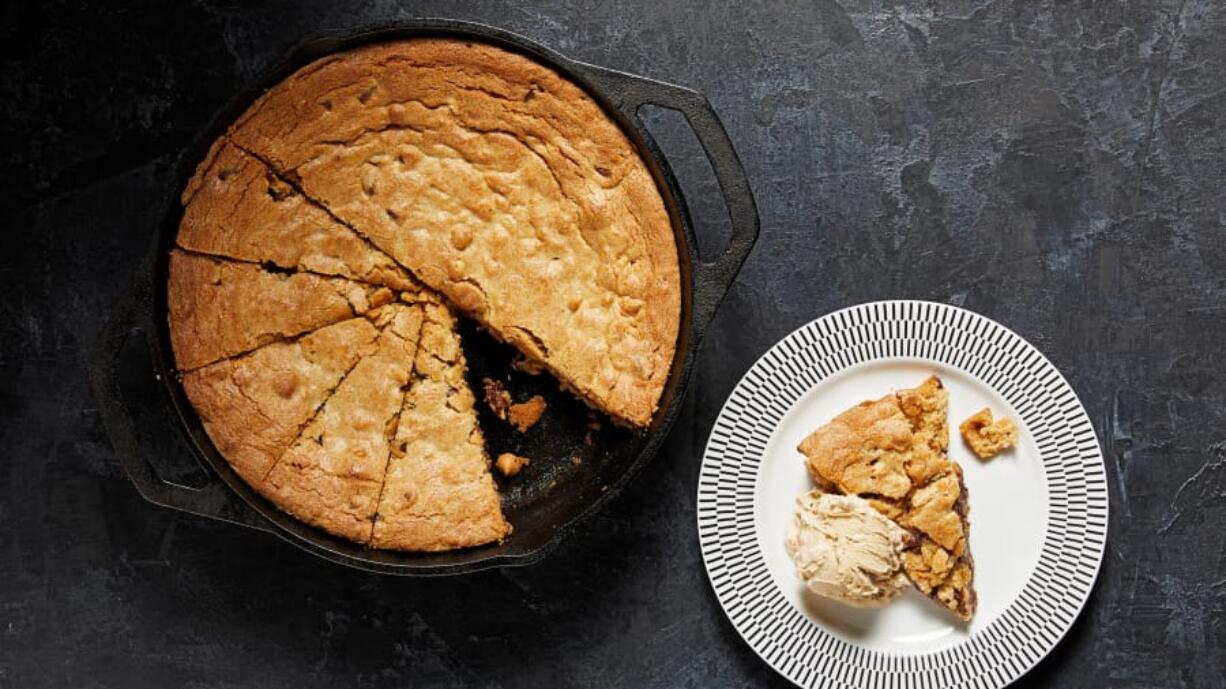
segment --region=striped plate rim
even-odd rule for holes
[[[697,525],[704,564],[717,599],[736,630],[767,664],[801,687],[871,687],[885,689],[928,686],[993,689],[1006,686],[1029,670],[1059,642],[1081,612],[1097,578],[1105,547],[1108,519],[1108,495],[1101,451],[1089,417],[1067,381],[1048,359],[1016,333],[985,317],[959,307],[932,302],[899,300],[866,303],[836,311],[802,326],[771,347],[743,376],[721,409],[705,449],[697,490]],[[833,374],[860,363],[895,357],[918,358],[958,367],[992,387],[1008,401],[1031,430],[1042,459],[1048,488],[1049,522],[1038,562],[1021,592],[993,622],[954,647],[922,655],[889,654],[861,647],[828,633],[795,609],[772,579],[756,534],[753,510],[756,477],[769,439],[784,415],[807,391]]]

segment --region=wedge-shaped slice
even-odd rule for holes
[[[213,443],[244,480],[253,485],[259,482],[358,360],[374,351],[378,332],[367,318],[355,318],[322,328],[295,340],[270,344],[241,357],[217,362],[182,375],[182,385]]]
[[[498,336],[538,361],[592,405],[624,421],[641,426],[650,424],[673,360],[680,315],[680,280],[676,243],[663,200],[636,148],[590,96],[558,73],[523,56],[490,46],[445,39],[421,39],[379,44],[327,57],[303,68],[259,99],[230,130],[230,139],[264,159],[428,285]]]
[[[503,516],[474,408],[475,398],[465,379],[465,361],[451,314],[441,304],[425,302],[421,340],[416,359],[414,378],[405,399],[392,447],[392,454],[376,518],[371,545],[380,548],[433,551],[478,545],[501,539],[512,529]]]
[[[368,542],[389,453],[389,437],[394,430],[412,370],[421,324],[421,307],[396,304],[385,307],[378,315],[384,326],[378,337],[377,351],[359,361],[299,437],[279,459],[258,488],[272,503],[303,521],[342,537],[362,543]]]
[[[250,351],[260,346],[354,317],[395,298],[389,289],[338,278],[329,278],[307,273],[282,274],[268,271],[255,264],[222,260],[173,250],[170,257],[168,292],[169,328],[177,369],[186,371]]]
[[[825,489],[866,498],[873,506],[917,536],[919,545],[903,554],[905,571],[917,588],[962,618],[969,621],[978,603],[973,585],[973,563],[968,542],[969,528],[966,490],[961,468],[948,457],[948,393],[934,375],[919,386],[850,408],[803,440],[799,448],[815,481]]]
[[[280,268],[344,277],[402,290],[416,288],[416,282],[388,256],[375,248],[275,175],[260,161],[223,139],[217,141],[190,181],[182,196],[184,211],[176,241],[178,246],[191,251],[245,261],[271,264]]]

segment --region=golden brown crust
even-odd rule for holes
[[[183,387],[214,445],[246,482],[254,484],[259,482],[360,357],[373,351],[377,334],[375,327],[365,318],[356,318],[325,327],[293,341],[273,343],[242,357],[220,361],[182,375]]]
[[[1008,416],[994,420],[991,410],[987,407],[968,418],[960,424],[959,428],[964,441],[980,459],[990,459],[1003,451],[1016,445],[1018,432],[1015,424]]]
[[[473,393],[465,381],[465,362],[456,333],[454,319],[443,304],[422,303],[424,318],[414,373],[398,419],[386,477],[371,541],[373,547],[422,551],[437,551],[483,544],[503,538],[512,529],[504,519],[477,420]]]
[[[345,538],[362,543],[370,541],[373,520],[388,462],[390,429],[394,427],[410,377],[417,348],[422,319],[420,307],[396,304],[388,306],[380,315],[384,324],[374,353],[359,360],[314,418],[256,488],[278,507],[308,523]]]
[[[946,472],[949,464],[947,453],[949,436],[948,425],[948,394],[937,377],[932,376],[915,388],[901,390],[896,393],[898,406],[911,423],[914,437],[906,472],[915,486],[922,485],[938,474]]]
[[[537,359],[594,406],[640,427],[650,423],[672,363],[679,322],[680,292],[678,260],[671,225],[658,190],[633,145],[592,99],[561,75],[526,58],[494,47],[445,39],[421,39],[369,46],[312,63],[266,93],[231,129],[229,137],[298,180],[305,191],[497,335]]]
[[[968,621],[978,604],[973,586],[973,564],[968,543],[969,526],[965,484],[960,466],[948,457],[948,393],[934,375],[915,388],[903,390],[874,401],[865,402],[845,412],[804,439],[799,447],[816,482],[826,488],[867,498],[874,507],[918,536],[918,546],[904,554],[904,568],[917,588]]]
[[[830,423],[805,438],[797,449],[807,457],[807,465],[812,475],[823,483],[831,482],[844,494],[869,494],[895,499],[904,498],[912,487],[906,473],[906,463],[910,455],[912,440],[911,426],[892,395],[879,400],[864,402],[834,418]]]
[[[179,247],[195,252],[244,261],[272,264],[280,268],[344,277],[401,290],[417,288],[416,282],[389,257],[376,249],[275,175],[260,161],[241,151],[223,138],[216,142],[205,161],[199,166],[182,197],[184,209],[176,241]]]
[[[954,508],[959,499],[961,488],[960,475],[951,471],[914,490],[908,499],[908,508],[900,519],[903,525],[921,531],[939,545],[955,556],[960,555],[965,549],[966,542],[963,526],[963,516],[957,513]]]
[[[288,338],[359,315],[393,298],[393,294],[386,289],[338,278],[328,278],[306,273],[282,274],[269,272],[255,264],[227,261],[176,250],[171,251],[167,299],[170,335],[177,369],[186,371],[247,352],[269,343]]]

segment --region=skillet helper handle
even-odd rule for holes
[[[268,523],[231,490],[222,480],[210,471],[206,471],[209,481],[199,488],[166,481],[157,476],[137,435],[132,415],[126,409],[118,375],[118,358],[125,345],[134,332],[139,331],[143,335],[148,353],[155,357],[156,346],[154,325],[140,316],[150,311],[148,303],[151,296],[147,286],[139,285],[125,298],[121,299],[90,352],[90,380],[99,413],[124,471],[142,496],[153,504],[193,514],[264,530],[271,531]],[[193,457],[184,461],[196,461]]]
[[[697,261],[694,266],[693,319],[698,328],[706,329],[757,240],[760,232],[760,221],[755,201],[743,166],[721,121],[704,95],[692,89],[618,71],[585,64],[583,70],[616,105],[625,116],[635,121],[642,131],[647,131],[637,113],[641,105],[650,104],[677,111],[682,114],[699,141],[715,175],[731,220],[731,236],[724,251],[712,261]]]

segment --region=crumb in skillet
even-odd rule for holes
[[[505,477],[509,478],[514,476],[530,463],[530,459],[509,452],[500,454],[497,458],[495,464],[500,473]]]
[[[535,360],[531,359],[520,353],[515,356],[511,363],[511,368],[518,371],[531,375],[537,375],[542,372],[543,368],[541,364]]]
[[[487,378],[483,378],[484,398],[489,407],[500,420],[507,420],[507,410],[512,401],[511,397],[501,382]]]
[[[539,421],[547,406],[544,398],[539,395],[535,395],[523,403],[511,404],[507,410],[509,422],[522,433],[527,431]]]

